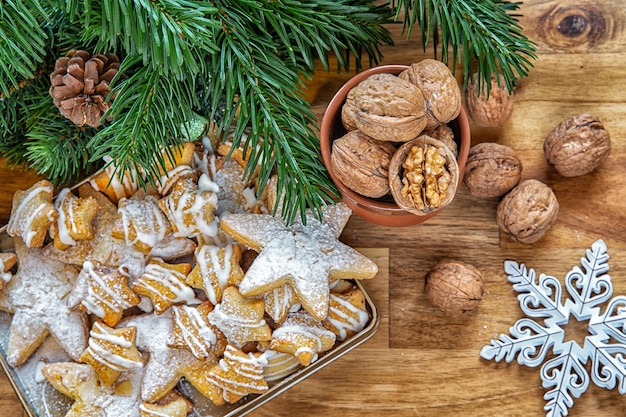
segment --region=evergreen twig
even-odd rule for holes
[[[415,26],[419,28],[424,49],[432,39],[437,55],[437,46],[440,46],[442,61],[448,63],[454,71],[458,62],[461,62],[465,84],[470,80],[475,66],[478,74],[478,92],[489,94],[491,74],[501,74],[509,91],[513,90],[518,78],[524,78],[532,66],[532,62],[535,58],[536,45],[523,34],[515,12],[522,3],[499,0],[431,0],[427,1],[399,0],[395,6],[397,19],[404,10],[403,22],[407,37],[410,37]]]

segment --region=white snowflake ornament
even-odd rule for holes
[[[604,240],[597,240],[586,252],[586,257],[581,258],[581,267],[576,266],[565,276],[565,286],[569,296],[563,304],[561,282],[554,277],[542,274],[537,278],[534,270],[513,261],[506,261],[503,266],[514,289],[519,293],[518,300],[525,315],[533,318],[521,318],[511,328],[508,335],[503,335],[482,348],[480,354],[484,359],[511,362],[517,357],[518,363],[531,367],[536,367],[543,363],[541,371],[542,386],[550,390],[543,396],[547,402],[544,409],[549,417],[567,416],[569,410],[574,404],[574,398],[580,397],[587,389],[591,380],[595,385],[609,389],[617,388],[622,395],[626,392],[626,296],[618,296],[611,299],[613,291],[609,270],[607,248]],[[580,321],[588,320],[588,333],[582,347],[574,340],[565,341],[565,331],[562,326],[568,323],[571,316]],[[601,313],[600,305],[608,300],[604,313]],[[550,349],[554,357],[544,363]],[[542,323],[534,319],[542,319]],[[590,360],[590,368],[586,366]]]

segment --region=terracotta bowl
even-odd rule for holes
[[[340,182],[334,174],[331,165],[331,152],[333,141],[345,135],[346,131],[341,121],[341,110],[349,90],[371,75],[378,73],[385,73],[398,74],[409,67],[405,65],[385,65],[366,70],[356,75],[345,83],[337,92],[330,102],[322,119],[320,135],[321,149],[324,164],[332,179],[339,189],[343,200],[357,215],[370,222],[384,226],[395,227],[409,226],[421,223],[431,218],[443,210],[444,206],[434,210],[425,215],[417,215],[404,210],[397,205],[391,196],[387,196],[376,199],[363,196],[353,191]],[[458,149],[458,160],[459,171],[457,191],[461,184],[471,142],[471,136],[469,122],[465,111],[462,107],[459,116],[447,125],[453,130]]]

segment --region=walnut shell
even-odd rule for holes
[[[533,243],[541,239],[556,221],[559,208],[559,204],[553,190],[545,184],[535,179],[527,179],[519,184],[502,199],[497,208],[497,222],[501,230],[513,240],[523,243]]]
[[[549,165],[553,167],[562,175],[566,177],[573,177],[588,174],[594,170],[609,156],[611,149],[610,136],[599,119],[591,114],[583,114],[565,119],[551,131],[544,141],[544,153]]]
[[[389,192],[388,174],[390,161],[396,150],[392,143],[374,140],[359,130],[353,130],[333,142],[331,156],[331,164],[334,174],[345,186],[362,195],[373,198],[381,197]]]
[[[522,171],[522,164],[515,150],[505,145],[491,142],[483,142],[472,147],[469,152],[464,175],[463,181],[470,194],[476,197],[485,198],[490,198],[499,197],[507,193],[520,182]]]
[[[396,151],[391,160],[389,170],[389,181],[392,196],[399,207],[416,215],[425,215],[437,209],[445,207],[453,200],[458,185],[459,169],[457,161],[451,150],[440,141],[425,135],[421,135],[417,138],[404,144]]]
[[[457,81],[450,70],[447,65],[440,61],[432,59],[425,59],[419,62],[411,64],[408,69],[399,74],[399,78],[410,82],[420,88],[426,101],[427,113],[427,128],[433,128],[439,124],[446,123],[458,117],[461,107],[461,91]]]
[[[478,74],[474,73],[467,84],[465,92],[466,106],[469,115],[476,124],[483,127],[497,127],[505,123],[511,115],[514,107],[514,93],[509,93],[503,76],[499,74],[499,83],[495,74],[492,73],[491,80],[491,86],[488,97],[485,90],[481,92],[478,87]]]
[[[429,136],[442,142],[451,150],[455,157],[458,157],[458,146],[455,140],[454,132],[450,127],[445,124],[441,124],[433,128],[426,128],[421,134]]]
[[[473,265],[457,260],[443,260],[436,265],[425,275],[425,294],[428,301],[435,306],[439,308],[448,316],[456,318],[471,315],[478,307],[481,301],[484,290],[484,279],[482,273]]]
[[[356,127],[372,138],[383,141],[402,142],[410,140],[418,136],[426,125],[426,104],[422,92],[418,87],[391,74],[380,73],[369,76],[350,91],[347,100],[355,107],[354,119]]]

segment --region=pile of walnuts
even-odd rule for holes
[[[457,147],[452,129],[445,124],[458,117],[461,107],[461,92],[456,80],[447,66],[438,60],[427,59],[411,65],[398,75],[384,73],[371,75],[349,91],[341,113],[341,120],[348,133],[332,142],[331,167],[338,180],[353,191],[366,197],[377,198],[391,196],[399,207],[417,215],[424,215],[449,203],[455,195],[459,180],[459,169],[457,161]]]
[[[463,181],[471,195],[483,198],[502,197],[497,208],[497,222],[501,230],[513,240],[524,243],[533,243],[542,238],[555,222],[558,214],[559,206],[555,193],[549,186],[535,179],[527,179],[521,182],[522,164],[514,149],[507,146],[484,141],[470,148],[466,169]],[[553,129],[544,140],[543,150],[547,163],[564,177],[572,177],[584,175],[593,171],[609,156],[611,148],[609,134],[597,117],[589,114],[582,114],[565,119]]]

